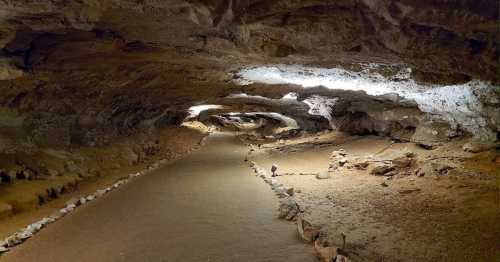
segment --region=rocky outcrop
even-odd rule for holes
[[[409,76],[412,69],[370,64],[362,66],[362,72],[354,72],[337,68],[332,69],[300,66],[276,65],[245,68],[238,72],[237,84],[246,85],[254,83],[301,85],[303,89],[299,91],[298,99],[308,105],[310,114],[323,116],[328,119],[334,129],[359,134],[373,133],[391,136],[399,140],[426,143],[439,143],[467,132],[479,140],[495,141],[500,128],[497,117],[500,113],[498,108],[499,94],[499,87],[481,81],[472,81],[465,84],[447,85],[437,85],[419,84]],[[387,77],[383,75],[383,70],[393,70]]]

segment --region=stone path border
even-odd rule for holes
[[[120,179],[110,186],[96,191],[92,194],[79,198],[74,198],[67,201],[65,206],[47,217],[42,218],[42,219],[23,228],[17,232],[0,241],[0,255],[9,251],[16,246],[22,243],[50,224],[53,223],[72,212],[77,208],[82,206],[96,199],[101,197],[110,192],[129,182],[135,178],[141,176],[158,169],[165,164],[175,161],[183,157],[181,156],[174,159],[162,159],[149,166],[144,170],[139,172],[130,174]],[[204,136],[198,143],[198,145],[188,150],[185,155],[189,154],[197,150],[205,144],[207,136]]]
[[[0,241],[0,254],[10,251],[11,249],[27,240],[50,224],[53,223],[71,213],[76,209],[103,196],[108,193],[115,190],[121,186],[128,183],[135,178],[146,174],[159,168],[168,161],[164,159],[159,161],[140,172],[130,174],[125,177],[120,179],[112,185],[102,189],[100,189],[89,195],[78,198],[74,198],[67,201],[65,206],[47,217],[46,217],[23,228],[17,232]]]
[[[297,225],[297,231],[302,240],[313,245],[319,260],[327,262],[346,262],[350,261],[345,251],[345,235],[342,235],[344,242],[344,246],[341,248],[335,246],[328,242],[326,233],[319,228],[314,226],[309,222],[305,220],[302,214],[304,212],[294,198],[294,188],[288,188],[279,182],[277,178],[281,175],[270,175],[253,161],[249,160],[251,155],[254,150],[250,148],[245,159],[248,164],[253,170],[256,176],[262,178],[266,184],[267,183],[280,199],[279,214],[279,218],[291,221],[295,221]],[[298,175],[315,175],[315,173],[308,174],[295,174]],[[290,173],[282,174],[283,175],[295,175]]]
[[[77,208],[97,199],[127,183],[137,177],[142,176],[155,170],[166,164],[182,158],[182,156],[172,159],[162,159],[148,166],[145,170],[135,173],[130,174],[120,179],[112,185],[102,189],[97,190],[92,194],[83,197],[70,199],[63,208],[60,209],[49,216],[44,218],[25,227],[15,233],[0,241],[0,255],[9,251],[14,247],[19,245],[50,224],[73,212]],[[205,144],[207,136],[204,136],[198,143],[198,145],[188,150],[184,155],[190,154],[200,148]]]

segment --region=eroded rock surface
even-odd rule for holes
[[[189,106],[205,101],[221,99],[230,95],[240,93],[242,89],[230,81],[230,71],[252,64],[277,63],[310,64],[327,67],[340,65],[355,71],[361,70],[359,62],[388,64],[379,70],[392,75],[402,63],[411,66],[414,79],[449,83],[464,82],[474,79],[498,82],[498,41],[495,31],[498,6],[497,1],[463,1],[459,3],[372,1],[185,1],[179,0],[163,2],[153,1],[39,1],[35,4],[28,1],[13,1],[3,0],[0,11],[3,18],[0,22],[0,45],[3,49],[0,61],[1,96],[0,103],[10,114],[23,119],[24,131],[35,144],[55,144],[67,146],[73,144],[102,144],[117,136],[148,126],[160,127],[181,122]],[[415,105],[367,97],[357,93],[339,93],[340,103],[336,104],[330,122],[333,126],[353,132],[390,134],[408,140],[418,127],[409,123],[422,122],[424,117]],[[293,106],[261,103],[245,108],[244,112],[276,112],[277,107],[295,117],[304,129],[314,129],[311,123],[325,121],[303,114],[310,108],[300,103]],[[243,89],[245,93],[279,99],[293,90],[304,100],[322,91],[316,90],[305,93],[299,87],[288,85],[267,86],[256,84]],[[493,121],[473,124],[491,128],[498,126],[498,111],[484,110],[485,117]],[[490,100],[492,107],[498,107],[498,99]],[[238,103],[247,105],[252,99]]]

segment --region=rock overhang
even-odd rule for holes
[[[56,117],[68,122],[68,128],[82,130],[101,125],[103,130],[120,131],[137,128],[163,115],[162,123],[172,123],[191,106],[216,100],[240,93],[278,99],[291,92],[297,93],[300,104],[278,111],[275,105],[254,105],[255,98],[225,103],[247,105],[243,111],[287,112],[299,117],[312,116],[306,111],[320,104],[318,100],[344,96],[349,103],[336,103],[337,115],[365,113],[376,107],[369,117],[374,118],[384,108],[392,109],[396,107],[415,108],[431,115],[439,115],[455,128],[463,129],[485,139],[494,139],[498,123],[498,112],[493,109],[499,104],[490,98],[498,95],[495,85],[484,84],[489,81],[498,82],[498,40],[495,36],[496,17],[492,11],[499,4],[494,1],[464,1],[458,4],[427,1],[423,3],[384,1],[258,1],[145,1],[140,3],[122,0],[112,2],[80,1],[65,2],[39,1],[36,6],[26,1],[6,1],[2,9],[5,19],[0,21],[1,71],[2,105],[32,117],[34,112],[44,112],[35,117],[37,121]],[[251,65],[285,65],[288,71],[295,67],[325,69],[352,79],[346,83],[357,90],[335,90],[319,87],[301,88],[307,86],[341,84],[324,82],[314,73],[301,81],[282,81],[239,86],[232,81],[241,77],[241,69]],[[96,120],[93,125],[79,125],[89,118]],[[368,83],[377,89],[371,91],[358,83]],[[388,92],[395,88],[400,92],[399,96]],[[363,74],[367,69],[380,74]],[[312,110],[327,111],[330,106]],[[382,78],[391,78],[389,86]],[[422,80],[438,84],[421,84]],[[400,88],[405,82],[409,88]],[[411,67],[411,72],[401,70]]]
[[[455,129],[462,129],[482,140],[495,140],[499,129],[498,118],[490,118],[491,115],[500,114],[498,107],[498,94],[500,87],[491,84],[491,83],[475,80],[461,84],[445,85],[417,83],[411,76],[412,68],[401,68],[390,76],[384,76],[378,72],[384,71],[385,66],[376,64],[364,64],[361,71],[355,72],[339,68],[328,68],[310,67],[299,65],[270,65],[254,66],[241,69],[236,75],[235,82],[241,85],[248,85],[253,83],[278,84],[291,84],[301,86],[305,89],[316,88],[323,90],[314,95],[313,91],[306,94],[300,92],[304,101],[308,102],[311,108],[315,106],[319,114],[329,118],[339,100],[347,100],[352,103],[364,96],[372,97],[372,100],[384,100],[389,101],[400,107],[411,107],[416,105],[420,111],[434,118],[447,122]],[[381,108],[371,108],[361,104],[356,108],[363,112],[377,111]],[[387,110],[391,107],[386,103],[383,109]]]

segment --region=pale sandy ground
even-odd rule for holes
[[[259,166],[269,170],[273,163],[278,164],[280,173],[293,172],[314,172],[327,171],[329,164],[329,156],[332,151],[341,148],[345,149],[350,156],[355,155],[361,156],[372,155],[385,159],[393,157],[407,151],[415,152],[420,160],[452,156],[466,157],[470,158],[458,163],[464,167],[448,175],[427,175],[423,177],[412,175],[395,177],[391,180],[386,180],[382,177],[369,175],[367,171],[352,169],[333,173],[332,178],[321,181],[310,175],[279,176],[278,180],[286,186],[295,188],[295,197],[300,206],[305,210],[305,218],[325,230],[336,245],[341,246],[341,233],[347,234],[347,250],[354,261],[500,261],[500,209],[498,180],[500,176],[499,167],[490,161],[491,154],[477,158],[472,154],[463,152],[460,147],[461,143],[446,145],[433,150],[424,150],[411,143],[392,144],[389,139],[377,137],[347,137],[343,135],[325,134],[318,137],[314,136],[288,141],[284,143],[264,144],[252,154],[252,158]],[[337,146],[328,145],[328,141],[342,144]],[[436,159],[431,161],[447,161],[447,159]],[[384,181],[388,186],[381,186]]]
[[[133,165],[128,165],[119,157],[122,157],[124,148],[117,148],[110,147],[105,151],[89,148],[86,154],[101,157],[110,164],[106,166],[119,164],[120,168],[106,169],[99,169],[103,175],[88,178],[79,182],[74,191],[59,195],[59,197],[51,200],[42,205],[38,205],[38,200],[36,196],[39,192],[44,192],[55,185],[61,184],[65,181],[71,181],[72,177],[65,175],[52,178],[48,180],[35,180],[31,181],[23,180],[16,181],[12,184],[8,185],[0,185],[0,203],[12,200],[19,202],[25,201],[27,208],[21,211],[17,211],[14,215],[7,217],[0,217],[0,239],[4,239],[28,225],[41,219],[64,207],[66,202],[73,198],[80,198],[96,191],[96,190],[106,188],[122,178],[128,177],[128,174],[135,173],[144,170],[150,165],[161,160],[171,162],[175,161],[185,156],[190,152],[199,148],[199,143],[204,136],[203,132],[199,132],[178,128],[164,129],[164,137],[160,140],[168,150],[159,154],[150,157],[146,162]],[[93,168],[99,168],[99,165]]]
[[[278,199],[263,181],[253,175],[243,160],[248,149],[235,136],[215,135],[209,138],[206,146],[182,159],[139,178],[100,198],[80,208],[44,229],[24,243],[2,257],[0,261],[39,262],[65,262],[69,261],[88,262],[124,261],[153,262],[187,262],[191,261],[240,262],[254,261],[259,262],[311,262],[316,261],[310,246],[301,242],[294,231],[295,225],[289,222],[280,221],[277,216]]]

